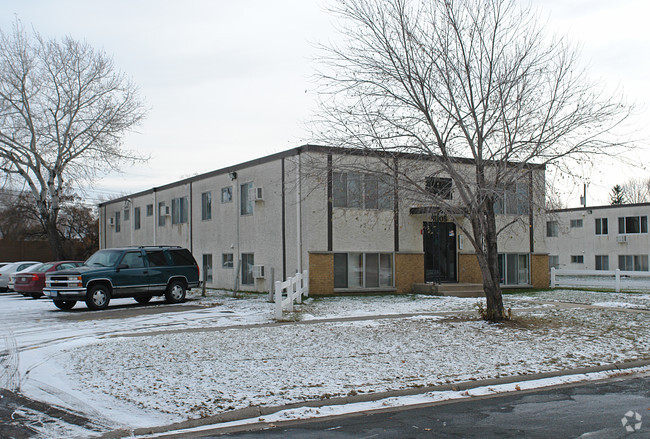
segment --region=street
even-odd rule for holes
[[[650,376],[618,378],[602,382],[565,386],[548,390],[525,392],[439,404],[424,407],[395,409],[330,418],[326,420],[290,422],[268,429],[219,435],[215,432],[192,437],[273,438],[301,439],[306,438],[402,438],[564,438],[587,437],[591,439],[605,439],[629,437],[635,439],[650,437]],[[625,427],[621,421],[630,410],[634,414],[627,418]],[[636,413],[643,418],[639,427]]]

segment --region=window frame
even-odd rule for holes
[[[601,236],[608,235],[608,218],[595,218],[595,235]]]
[[[546,237],[558,237],[559,235],[559,224],[557,220],[551,220],[546,222]]]
[[[139,230],[141,227],[141,209],[138,205],[138,207],[134,207],[134,222],[133,220],[134,226],[134,230]]]
[[[253,276],[253,266],[255,265],[254,258],[254,253],[241,253],[241,285],[255,285],[255,279]]]
[[[240,184],[240,216],[248,216],[253,215],[254,211],[254,205],[253,200],[249,197],[250,191],[253,187],[253,181]]]
[[[647,215],[631,215],[633,216],[618,217],[618,228],[619,234],[648,234],[648,224]],[[635,228],[634,219],[638,220],[638,231],[630,230]]]
[[[233,253],[222,253],[222,268],[227,269],[233,269],[234,267],[234,257]]]
[[[595,270],[602,271],[609,271],[609,256],[607,255],[595,255],[594,260],[595,264],[594,266]]]
[[[203,281],[205,275],[205,281],[211,283],[213,282],[213,263],[212,254],[203,254],[202,257],[201,280]]]
[[[232,186],[221,187],[221,203],[223,204],[232,202]],[[226,195],[225,197],[223,196]]]
[[[172,198],[171,211],[171,220],[172,225],[179,224],[188,224],[188,196]]]
[[[390,252],[336,252],[334,255],[333,273],[335,290],[373,290],[391,289],[395,288],[395,278],[394,253]]]

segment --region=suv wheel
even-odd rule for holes
[[[183,282],[178,280],[172,280],[168,286],[165,295],[166,301],[169,303],[177,303],[182,302],[185,298],[186,292],[185,287]]]
[[[75,305],[77,301],[75,300],[54,300],[54,305],[58,308],[62,310],[68,310],[72,309]]]
[[[91,287],[87,293],[85,302],[88,308],[92,310],[99,310],[107,308],[110,301],[110,291],[105,285],[99,284]]]

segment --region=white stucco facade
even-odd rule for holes
[[[250,291],[267,291],[272,270],[276,281],[305,269],[324,270],[328,273],[310,273],[316,282],[333,285],[335,277],[341,276],[341,260],[348,258],[350,279],[359,274],[358,279],[343,288],[325,287],[324,292],[345,292],[359,288],[372,291],[373,276],[382,277],[375,290],[407,290],[413,282],[424,282],[424,247],[425,225],[432,222],[430,213],[415,211],[412,201],[398,188],[396,203],[391,189],[390,200],[369,209],[363,194],[362,205],[344,205],[337,199],[336,178],[343,178],[340,170],[354,161],[333,148],[305,146],[200,175],[100,204],[100,248],[136,245],[178,245],[190,249],[202,270],[211,264],[207,285],[212,287]],[[497,215],[499,228],[510,223],[498,237],[499,252],[526,255],[530,272],[533,254],[546,255],[544,215],[532,208],[524,216]],[[464,255],[473,255],[473,247],[456,226],[448,235],[453,249],[450,263],[457,267]],[[247,262],[264,267],[265,277],[254,278],[241,275]],[[545,196],[533,191],[532,179],[544,181],[544,170],[538,169],[531,173],[531,191],[536,202]],[[400,167],[406,169],[422,167],[421,161],[400,157]],[[371,180],[359,170],[359,176],[349,171],[347,176],[363,182],[364,191]],[[250,187],[259,198],[244,206]],[[462,281],[458,270],[454,270],[447,281]],[[380,166],[366,158],[361,169]],[[530,284],[532,276],[528,274],[519,283]],[[377,263],[379,274],[367,268]],[[223,190],[231,195],[222,198]]]

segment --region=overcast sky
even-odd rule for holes
[[[291,148],[310,142],[304,125],[315,108],[314,84],[311,79],[314,69],[315,43],[323,43],[336,38],[335,29],[320,0],[191,0],[187,1],[145,0],[90,1],[86,0],[0,0],[0,26],[7,32],[15,16],[47,37],[69,36],[85,40],[113,56],[116,66],[137,82],[150,114],[137,131],[125,137],[125,146],[151,156],[149,163],[126,169],[123,175],[108,175],[97,182],[92,198],[109,198],[142,190]],[[532,6],[540,9],[551,30],[565,33],[582,45],[584,61],[590,66],[591,75],[613,89],[621,89],[639,108],[634,123],[639,137],[650,140],[650,31],[647,22],[650,12],[650,2],[643,0],[532,0]],[[639,150],[634,160],[641,165],[635,168],[612,167],[613,161],[605,159],[597,170],[587,175],[589,204],[607,204],[607,193],[615,183],[624,183],[628,176],[649,177],[650,172],[642,167],[650,158],[647,150]],[[565,200],[569,206],[578,206],[578,186],[572,186],[573,191]],[[650,144],[647,140],[639,144],[645,148]]]

